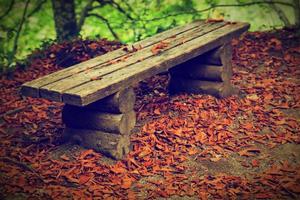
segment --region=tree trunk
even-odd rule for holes
[[[71,39],[77,36],[78,36],[79,31],[78,30],[76,19],[75,10],[75,5],[74,0],[63,0],[65,1],[57,0],[51,0],[52,2],[53,11],[55,23],[56,32],[58,41],[67,40]]]
[[[294,5],[295,19],[295,25],[299,31],[300,27],[300,0],[293,0]]]

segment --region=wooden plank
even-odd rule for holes
[[[249,24],[242,23],[233,24],[227,25],[210,33],[187,42],[181,45],[180,48],[173,48],[151,58],[119,70],[114,73],[106,75],[100,80],[96,80],[66,91],[63,96],[63,102],[75,105],[86,105],[111,94],[132,84],[159,73],[167,70],[172,67],[202,54],[227,42],[233,38],[238,36],[249,28]]]
[[[64,79],[50,84],[45,86],[40,89],[40,93],[41,97],[49,99],[56,101],[62,101],[62,96],[63,92],[69,89],[73,88],[91,81],[94,79],[99,79],[103,76],[118,70],[146,59],[155,56],[151,50],[154,46],[150,46],[140,50],[134,54],[125,61],[121,62],[111,65],[106,65],[100,66],[88,71],[87,73],[83,72],[69,77]],[[206,26],[202,26],[198,28],[190,30],[181,34],[175,38],[172,38],[169,45],[163,50],[170,49],[181,44],[184,41],[188,41],[195,38],[203,35],[212,31],[225,25],[225,23],[219,23],[215,24],[209,24]]]
[[[26,83],[22,85],[21,91],[22,95],[27,96],[36,97],[40,97],[39,88],[49,84],[55,81],[57,81],[73,75],[74,74],[79,73],[98,66],[102,64],[129,54],[129,53],[121,49],[118,49],[106,55],[99,56],[84,62],[77,64],[73,66],[53,73]],[[176,27],[172,29],[163,32],[139,42],[132,44],[137,47],[141,45],[143,48],[154,44],[160,41],[174,36],[185,32],[191,29],[193,29],[206,24],[208,24],[203,21],[195,21],[195,22],[182,26]]]

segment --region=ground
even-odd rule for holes
[[[300,199],[300,81],[300,40],[292,30],[278,30],[280,31],[247,33],[239,40],[232,40],[234,77],[231,82],[241,90],[239,95],[223,99],[217,99],[208,95],[182,94],[170,96],[167,91],[168,74],[160,74],[136,85],[137,101],[135,108],[139,120],[131,136],[132,150],[122,161],[116,161],[106,158],[99,153],[76,146],[60,143],[63,126],[61,119],[61,104],[41,99],[24,98],[19,95],[19,88],[22,83],[59,69],[62,64],[75,63],[117,48],[121,44],[104,41],[95,42],[89,41],[70,44],[54,45],[42,52],[37,52],[29,59],[29,68],[19,69],[12,75],[1,77],[0,86],[1,104],[0,139],[0,166],[1,199]],[[66,60],[60,61],[64,55],[72,55]]]

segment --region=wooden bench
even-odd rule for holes
[[[139,42],[92,59],[32,81],[22,85],[21,92],[23,96],[42,98],[65,103],[62,114],[63,121],[66,125],[63,137],[67,140],[79,143],[85,147],[94,149],[116,159],[120,159],[129,152],[130,141],[129,136],[135,125],[136,119],[133,109],[135,101],[135,95],[131,86],[142,80],[162,72],[170,70],[171,78],[169,87],[171,92],[186,92],[205,93],[220,97],[225,97],[232,94],[232,87],[230,83],[231,72],[231,53],[230,40],[239,36],[249,28],[249,24],[243,23],[197,21],[192,23],[163,32]]]

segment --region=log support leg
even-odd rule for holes
[[[171,75],[171,79],[169,85],[169,89],[171,93],[182,92],[209,94],[221,98],[226,97],[238,93],[238,89],[233,87],[230,82],[232,75],[231,57],[232,55],[231,44],[225,44],[204,54],[200,56],[186,62],[175,67],[170,70]]]
[[[65,105],[62,112],[62,119],[66,126],[63,136],[64,141],[67,141],[81,145],[86,148],[90,148],[105,155],[114,159],[121,159],[129,152],[130,144],[130,134],[136,123],[136,116],[134,110],[133,111],[135,100],[135,94],[132,88],[127,88],[112,95],[87,106],[81,107],[69,105]]]

